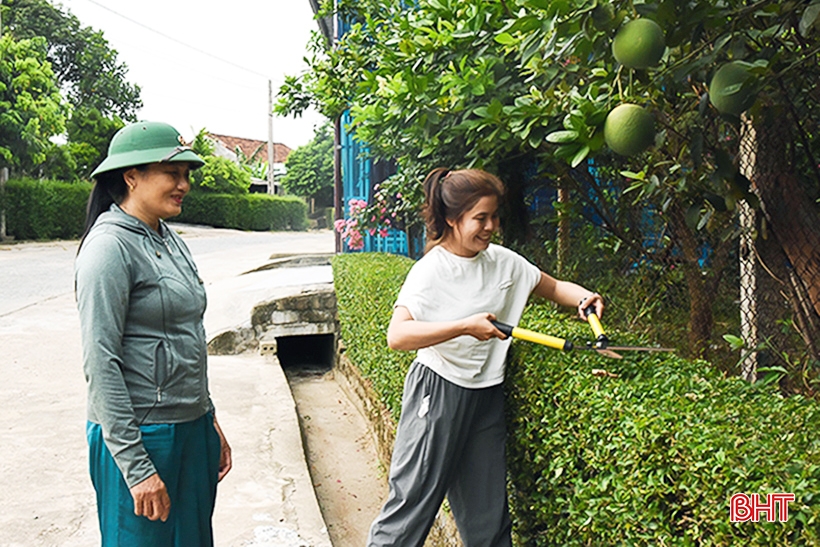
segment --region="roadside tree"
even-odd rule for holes
[[[135,121],[136,113],[142,105],[139,87],[126,81],[128,67],[117,60],[117,52],[110,47],[102,32],[83,25],[74,15],[45,0],[5,0],[2,7],[4,28],[17,39],[41,36],[47,40],[47,57],[52,66],[60,88],[65,91],[67,100],[74,108],[95,109],[104,117],[117,117],[127,121]]]
[[[17,41],[9,34],[0,38],[0,168],[7,167],[12,177],[30,171],[45,160],[47,151],[51,148],[50,138],[64,132],[66,106],[62,101],[50,65],[45,58],[46,42],[41,38],[28,39]]]
[[[333,160],[333,138],[332,127],[328,122],[315,129],[314,138],[306,145],[298,147],[290,153],[286,162],[287,172],[283,177],[281,182],[286,191],[291,194],[303,197],[309,202],[313,199],[315,208],[322,208],[332,206],[333,202],[333,183],[334,179]]]
[[[115,132],[127,121],[136,121],[136,113],[142,105],[139,87],[126,81],[127,66],[117,61],[117,52],[110,47],[102,32],[82,25],[76,17],[45,0],[5,0],[0,8],[5,31],[18,40],[40,37],[44,38],[46,58],[52,68],[54,77],[68,104],[67,145],[51,144],[47,161],[28,174],[66,179],[87,178],[105,154],[107,144]]]

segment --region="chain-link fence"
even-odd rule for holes
[[[574,171],[564,178],[527,179],[530,235],[522,251],[549,272],[596,289],[607,297],[607,322],[614,328],[644,336],[663,345],[676,347],[681,355],[706,358],[728,375],[739,375],[750,381],[777,376],[785,393],[820,394],[820,168],[811,151],[811,135],[801,133],[794,123],[763,118],[756,126],[746,121],[728,139],[740,173],[728,196],[709,196],[721,200],[709,220],[709,230],[700,230],[701,208],[683,200],[672,200],[661,210],[625,198],[618,173],[595,168]]]
[[[741,337],[745,343],[745,357],[742,361],[742,376],[752,382],[763,372],[784,374],[785,388],[810,394],[818,392],[820,376],[820,210],[817,199],[820,188],[817,159],[813,157],[808,137],[797,125],[783,119],[782,123],[753,124],[747,120],[742,127],[738,158],[740,170],[751,182],[751,190],[761,203],[757,209],[741,202],[739,220],[742,229],[739,249]]]

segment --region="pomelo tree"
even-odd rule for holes
[[[335,4],[350,29],[331,50],[316,40],[308,74],[289,79],[281,91],[280,112],[297,112],[311,102],[332,119],[349,107],[353,120],[351,129],[379,156],[397,159],[408,185],[418,184],[420,174],[438,165],[484,167],[499,173],[508,185],[510,209],[505,220],[506,237],[525,239],[532,233],[525,201],[527,187],[547,179],[569,191],[570,199],[559,210],[566,214],[590,211],[617,242],[614,248],[653,260],[675,256],[688,288],[690,348],[693,354],[705,355],[713,333],[713,303],[736,246],[738,200],[754,207],[773,199],[770,179],[751,182],[738,168],[741,139],[749,128],[788,127],[789,138],[771,139],[758,129],[755,147],[761,151],[776,145],[791,162],[779,171],[790,174],[791,195],[812,219],[820,186],[818,124],[818,30],[819,2],[713,0],[640,2],[634,1],[538,0],[421,0],[411,3],[394,0],[341,1]],[[709,103],[709,84],[722,65],[739,61],[746,63],[754,85],[754,104],[738,114],[720,112]],[[605,127],[608,114],[624,103],[642,107],[654,119],[654,142],[646,149],[647,131],[614,130],[615,139],[628,145],[634,136],[641,146],[626,146],[627,155],[615,153],[607,143]],[[648,211],[660,245],[646,245],[647,229],[640,223]],[[723,95],[745,94],[744,84],[729,83],[722,91]],[[802,268],[810,287],[818,284],[809,278],[817,263]],[[631,38],[619,45],[612,42],[625,30]],[[820,311],[819,293],[809,302]],[[656,29],[663,30],[663,52]],[[761,153],[757,161],[778,157]],[[408,187],[403,195],[419,195]]]

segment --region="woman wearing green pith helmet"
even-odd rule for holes
[[[164,123],[142,122],[125,126],[112,139],[106,159],[91,175],[97,180],[88,203],[86,227],[75,264],[75,280],[82,335],[84,370],[88,385],[88,436],[90,473],[95,488],[103,546],[183,547],[213,545],[211,521],[217,484],[231,469],[231,450],[217,422],[207,383],[207,352],[203,320],[207,296],[189,250],[181,239],[163,221],[180,213],[183,199],[190,188],[189,173],[205,163],[189,149],[174,128]]]

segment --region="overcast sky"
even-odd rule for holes
[[[219,2],[206,0],[51,0],[77,17],[83,25],[102,31],[111,48],[118,52],[118,60],[129,67],[127,80],[140,86],[144,107],[138,114],[139,119],[169,122],[188,139],[204,126],[209,132],[253,139],[268,140],[268,79],[272,80],[275,95],[285,76],[303,73],[307,67],[303,60],[312,30],[318,29],[308,0],[235,0]],[[311,111],[301,118],[274,117],[273,139],[294,149],[311,141],[315,126],[324,120],[318,113]]]

